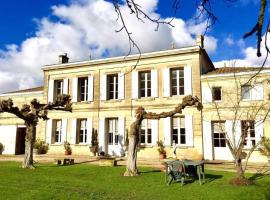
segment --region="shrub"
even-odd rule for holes
[[[65,141],[64,144],[64,148],[66,152],[71,153],[72,151],[71,147],[69,142]]]
[[[0,141],[0,153],[1,155],[4,150],[4,146]]]
[[[157,141],[158,149],[159,154],[166,154],[165,147],[162,141],[160,140],[161,141]]]
[[[261,146],[258,148],[261,154],[268,157],[270,156],[270,138],[263,137],[260,144]]]
[[[45,154],[47,153],[49,149],[49,145],[44,141],[39,139],[38,138],[34,144],[34,149],[37,149],[37,153],[40,154]]]

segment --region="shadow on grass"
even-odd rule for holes
[[[220,175],[208,174],[205,174],[205,183],[210,182],[211,182],[217,179],[220,179],[224,176]]]
[[[152,169],[154,170],[140,171],[140,174],[155,173],[156,173],[159,172],[157,173],[163,172],[161,170],[157,169]]]
[[[253,180],[253,181],[261,179],[265,177],[265,176],[269,176],[270,174],[270,168],[266,166],[267,167],[265,167],[262,169],[258,171],[249,178],[249,180]],[[270,196],[270,193],[269,194]]]

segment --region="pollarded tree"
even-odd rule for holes
[[[59,95],[54,102],[46,104],[42,104],[35,99],[31,100],[30,105],[25,104],[20,108],[14,106],[12,99],[9,99],[0,101],[0,113],[7,112],[15,115],[19,118],[23,120],[26,127],[25,148],[25,154],[24,159],[22,165],[23,168],[34,168],[33,161],[33,146],[35,141],[36,135],[36,127],[38,123],[39,119],[48,120],[48,110],[53,110],[72,111],[70,100],[70,95]]]
[[[193,106],[197,107],[198,111],[202,109],[202,105],[198,98],[196,97],[192,97],[190,94],[189,96],[185,96],[180,104],[173,110],[172,111],[159,113],[160,114],[150,112],[146,112],[143,107],[138,107],[135,112],[135,114],[136,120],[131,124],[130,128],[130,132],[128,135],[129,140],[128,153],[126,169],[124,176],[137,176],[139,172],[138,173],[137,164],[137,148],[139,140],[139,132],[141,125],[142,121],[145,119],[154,119],[158,120],[162,118],[171,117],[178,113],[182,114],[182,110],[186,108],[186,107]]]

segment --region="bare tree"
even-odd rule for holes
[[[137,164],[137,148],[139,140],[139,132],[141,125],[142,121],[145,119],[154,119],[158,120],[162,118],[171,117],[178,113],[182,114],[182,110],[186,108],[186,107],[193,106],[197,107],[198,111],[202,109],[202,105],[197,97],[192,97],[190,94],[189,96],[185,96],[180,104],[173,110],[169,112],[163,112],[158,114],[156,113],[148,112],[147,113],[143,107],[138,107],[135,112],[135,114],[136,120],[131,124],[130,128],[130,132],[128,136],[129,138],[128,156],[127,159],[126,171],[123,176],[137,176],[139,172],[138,173]]]
[[[0,113],[7,112],[15,115],[19,118],[23,120],[26,127],[25,146],[25,153],[24,160],[22,164],[22,168],[34,168],[33,161],[33,147],[36,137],[36,127],[38,123],[39,119],[48,120],[48,110],[53,110],[72,111],[70,100],[70,96],[66,95],[62,95],[57,97],[57,99],[52,103],[42,104],[36,100],[38,99],[33,99],[30,103],[30,105],[25,104],[20,108],[14,106],[12,99],[9,99],[0,101]]]
[[[260,140],[253,140],[252,145],[246,148],[247,142],[247,136],[252,133],[256,134],[254,130],[256,126],[262,125],[269,116],[270,108],[269,103],[264,101],[243,101],[243,96],[249,92],[258,90],[255,85],[259,83],[260,84],[267,80],[261,79],[258,83],[258,76],[257,76],[251,80],[248,78],[244,78],[234,73],[233,79],[234,81],[233,86],[222,87],[222,102],[212,101],[213,105],[212,106],[211,113],[212,119],[214,115],[218,121],[218,125],[220,130],[225,134],[225,138],[226,144],[229,149],[235,163],[236,175],[230,182],[233,184],[237,184],[242,185],[251,184],[251,181],[245,178],[245,172],[247,167],[248,161],[251,155],[258,146],[260,144]],[[230,119],[232,123],[229,131],[222,122],[226,121],[226,120]],[[212,89],[211,84],[206,80],[210,91]],[[206,111],[204,115],[207,115]],[[248,79],[248,82],[245,81]],[[245,161],[243,164],[243,160]]]

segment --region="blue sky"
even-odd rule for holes
[[[71,61],[88,60],[90,53],[92,58],[98,58],[105,56],[125,55],[127,51],[127,41],[124,33],[114,33],[121,25],[115,21],[116,15],[110,2],[90,0],[48,0],[44,1],[30,0],[23,1],[19,0],[5,0],[1,2],[0,13],[0,33],[0,85],[6,86],[0,92],[16,89],[21,89],[42,84],[42,73],[40,69],[42,65],[56,63],[58,54],[69,53]],[[234,4],[229,4],[224,1],[213,1],[213,10],[218,18],[217,23],[206,33],[206,48],[210,57],[218,67],[232,60],[236,60],[239,66],[251,66],[260,65],[261,60],[256,58],[256,36],[243,40],[242,35],[253,26],[257,17],[259,6],[258,0],[239,0]],[[161,50],[169,48],[172,41],[178,47],[194,45],[195,35],[204,31],[206,18],[195,19],[196,14],[195,1],[183,1],[175,17],[174,24],[176,28],[161,27],[157,34],[154,30],[155,26],[149,22],[140,25],[137,20],[128,15],[127,8],[123,6],[124,13],[128,16],[127,21],[128,25],[143,52]],[[165,0],[138,0],[151,16],[159,16],[164,19],[172,17],[174,13],[169,2]],[[14,75],[15,70],[18,75]]]

